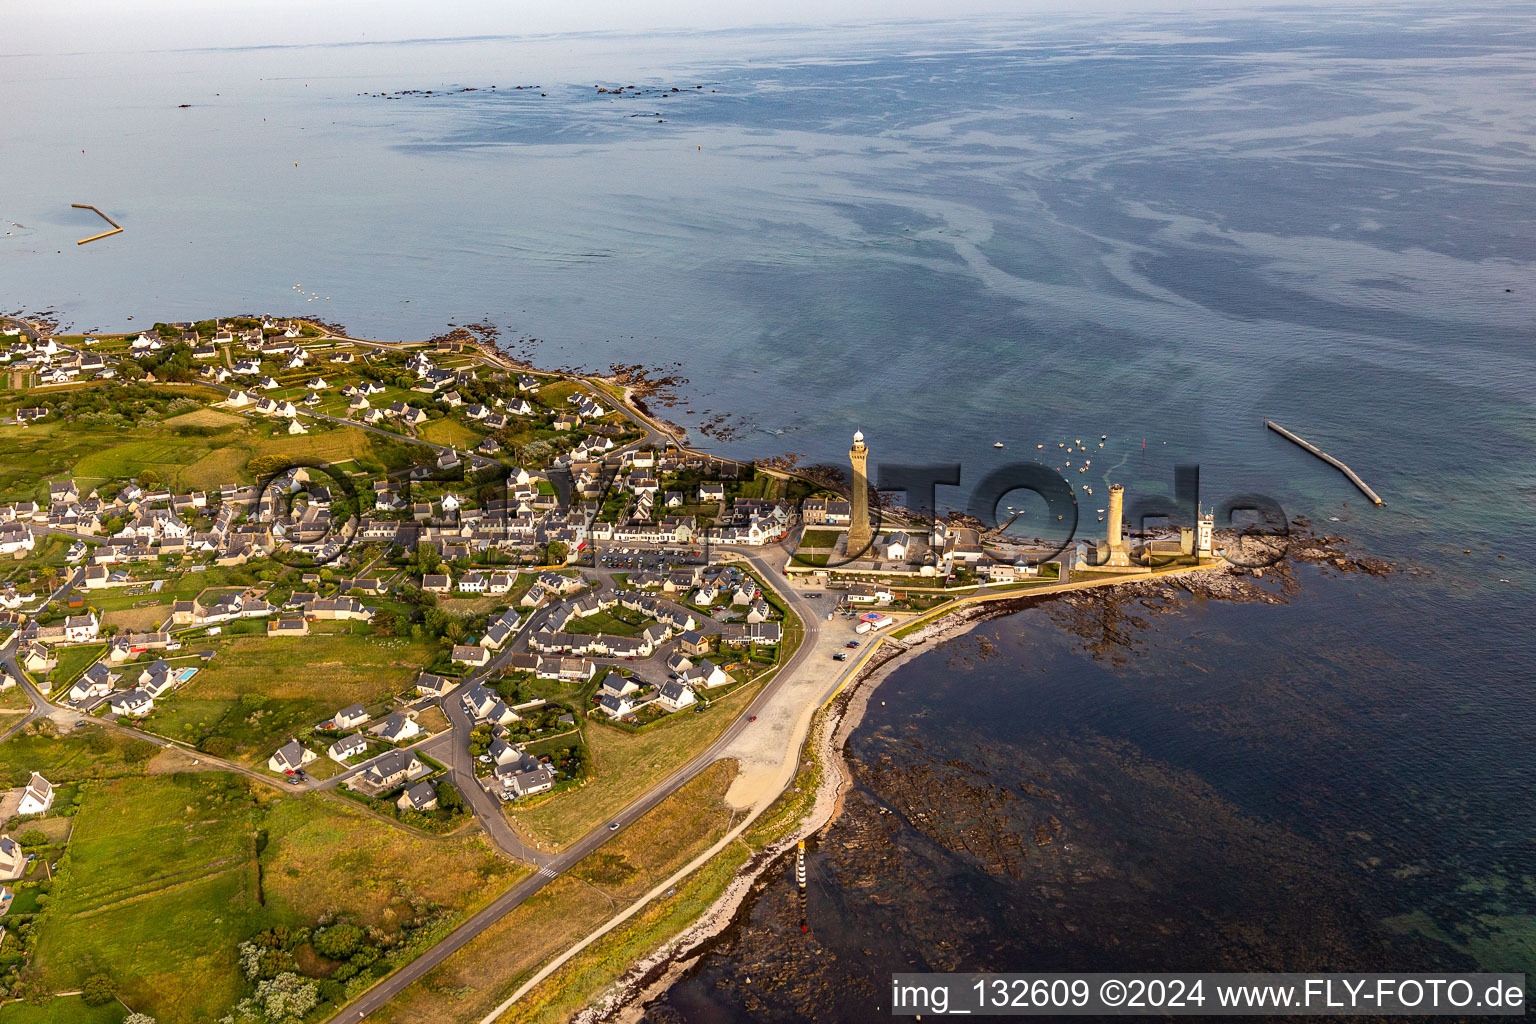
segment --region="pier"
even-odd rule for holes
[[[1382,506],[1384,502],[1349,466],[1276,423],[1266,418],[1264,425],[1338,469],[1356,485],[1375,505]]]
[[[122,227],[97,208],[92,205],[76,203],[71,203],[73,208],[90,210],[112,225],[112,229],[77,241],[77,245],[81,245],[122,232]]]

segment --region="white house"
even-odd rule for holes
[[[344,764],[351,758],[367,751],[368,745],[366,738],[359,732],[334,742],[327,750],[327,754],[331,759]]]
[[[731,683],[735,680],[719,666],[705,658],[682,674],[683,681],[691,684],[711,688]]]
[[[0,840],[0,878],[8,881],[18,879],[23,875],[30,860],[30,856],[24,853],[19,843],[9,836],[2,836]]]
[[[382,739],[388,742],[395,743],[407,741],[421,735],[424,731],[414,718],[409,717],[402,713],[396,712],[385,719],[383,723],[371,730]]]
[[[10,554],[17,558],[21,558],[35,547],[35,539],[30,529],[23,525],[17,524],[6,524],[0,527],[0,554]]]
[[[371,716],[362,704],[354,704],[337,712],[331,721],[331,728],[337,731],[343,731],[355,729],[369,721]]]
[[[23,815],[45,814],[51,806],[55,796],[53,786],[37,772],[33,772],[23,794],[16,813]]]
[[[153,711],[154,705],[153,698],[143,689],[136,688],[118,692],[109,697],[108,705],[111,713],[133,717],[142,717]]]
[[[485,666],[490,660],[490,652],[484,647],[477,645],[455,645],[452,651],[451,660],[456,663],[477,667]]]
[[[64,637],[67,642],[80,642],[97,638],[99,631],[99,621],[93,609],[85,615],[66,617],[64,624]]]
[[[628,696],[609,694],[601,698],[599,706],[605,714],[614,719],[620,718],[631,713],[635,710],[635,704]]]
[[[668,681],[661,686],[657,702],[669,711],[676,712],[697,703],[697,699],[690,687],[679,681]]]
[[[281,747],[269,758],[268,765],[269,769],[275,772],[286,773],[294,771],[318,758],[315,752],[303,746],[297,739],[293,738]]]
[[[423,696],[442,696],[456,685],[456,681],[435,674],[423,672],[419,677],[416,683],[417,693]]]

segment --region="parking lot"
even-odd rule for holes
[[[624,546],[614,546],[601,549],[595,554],[595,564],[599,568],[621,571],[666,570],[678,565],[696,565],[705,563],[704,549],[691,547],[663,548]]]

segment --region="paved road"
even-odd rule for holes
[[[799,614],[807,632],[797,650],[740,715],[710,746],[621,811],[613,820],[618,829],[605,826],[595,829],[558,854],[540,858],[538,872],[519,883],[460,925],[438,944],[337,1012],[330,1020],[335,1024],[360,1020],[373,1013],[564,872],[604,844],[620,830],[635,822],[719,759],[725,751],[785,681],[802,668],[816,646],[822,628],[816,607],[783,583],[778,573],[756,551],[727,549],[747,560],[774,591]],[[456,693],[443,699],[457,703]]]
[[[29,341],[34,343],[40,340],[42,336],[38,328],[29,322],[18,318],[6,316],[0,316],[0,324],[12,325],[20,328],[24,335]]]
[[[4,646],[0,648],[0,663],[16,678],[33,705],[32,709],[17,723],[0,736],[0,743],[19,732],[32,722],[57,710],[33,685],[22,668],[17,657],[20,647],[18,638],[21,631],[36,625],[37,617],[35,613],[16,630]],[[54,590],[40,608],[63,597],[83,580],[85,571],[83,567],[77,569]]]

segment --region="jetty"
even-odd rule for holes
[[[90,210],[112,225],[112,229],[77,241],[77,245],[81,245],[110,236],[123,231],[120,225],[93,205],[76,203],[71,203],[73,208]]]
[[[1384,501],[1346,464],[1273,421],[1265,417],[1265,425],[1269,428],[1338,469],[1348,478],[1377,506],[1384,505]]]

